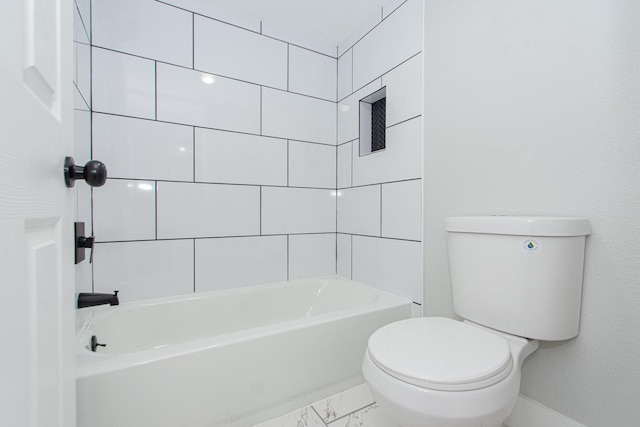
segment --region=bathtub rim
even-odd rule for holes
[[[338,321],[378,310],[392,309],[406,304],[411,311],[412,300],[398,296],[341,276],[324,276],[324,277],[269,283],[229,289],[165,297],[129,302],[116,307],[102,306],[78,309],[79,318],[76,333],[76,379],[94,376],[187,354],[247,341],[258,336],[266,337],[288,331],[297,330],[325,323]],[[91,325],[94,319],[108,317],[117,311],[211,297],[218,295],[241,294],[256,290],[286,287],[301,283],[318,282],[345,282],[352,283],[372,291],[377,295],[375,301],[354,307],[329,312],[307,317],[303,317],[214,336],[128,353],[112,353],[106,354],[94,353],[87,349],[87,343],[91,333]]]

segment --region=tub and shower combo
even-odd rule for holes
[[[361,364],[370,334],[385,324],[411,316],[411,301],[348,280],[326,279],[287,282],[123,304],[117,307],[104,306],[80,310],[77,337],[78,365],[77,369],[78,427],[179,426],[251,426],[362,383]],[[95,352],[91,351],[91,338],[107,347],[98,346]]]

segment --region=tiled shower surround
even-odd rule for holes
[[[421,184],[422,160],[422,1],[394,2],[333,52],[295,37],[252,18],[225,11],[204,0],[92,0],[89,26],[91,63],[91,157],[105,162],[110,176],[106,186],[92,190],[92,218],[96,244],[91,284],[90,274],[79,274],[78,291],[108,292],[119,288],[122,301],[128,301],[286,280],[338,274],[422,302]],[[358,100],[386,86],[386,149],[366,156],[359,156]]]

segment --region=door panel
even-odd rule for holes
[[[0,36],[5,42],[0,45],[0,275],[0,339],[2,343],[0,354],[0,425],[26,427],[75,427],[74,330],[75,300],[73,280],[73,191],[65,187],[63,177],[63,158],[72,152],[72,34],[73,0],[15,0],[4,4],[0,19]]]
[[[58,21],[59,0],[25,0],[25,36],[24,45],[25,57],[24,80],[27,87],[57,116],[57,112],[54,109],[54,101],[59,90],[59,75],[58,70],[59,46],[60,40],[52,35],[58,34]]]

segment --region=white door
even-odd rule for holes
[[[75,394],[73,341],[74,331],[74,313],[72,200],[73,192],[65,187],[63,177],[64,156],[72,153],[72,0],[9,0],[0,5],[0,323],[0,425],[8,427],[71,427],[75,425]]]

